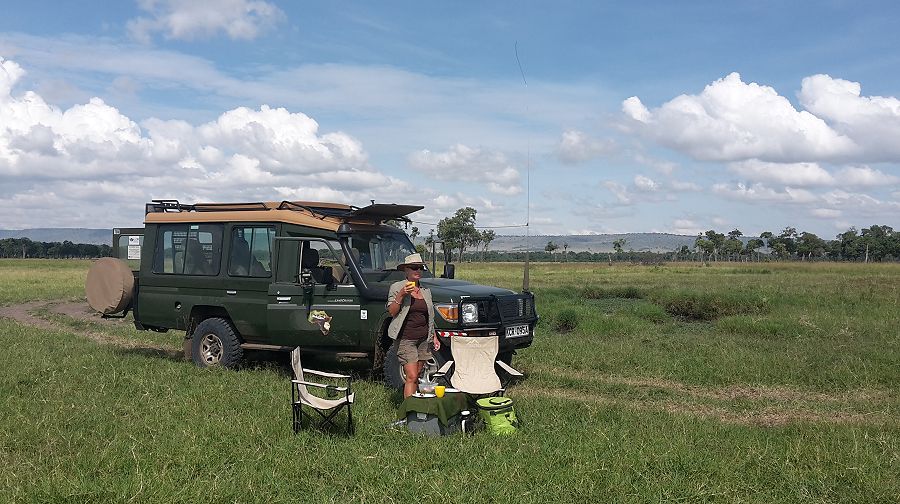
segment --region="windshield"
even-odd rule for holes
[[[379,281],[390,279],[401,279],[404,275],[395,269],[409,255],[417,252],[406,234],[399,230],[395,232],[356,232],[349,239],[350,251],[364,276]],[[431,277],[430,273],[424,271],[422,277]]]

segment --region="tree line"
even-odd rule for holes
[[[106,257],[111,255],[111,249],[110,245],[77,244],[67,240],[60,242],[49,242],[33,241],[27,238],[7,238],[0,240],[0,257],[5,258],[51,258],[55,259],[76,258],[89,258]]]
[[[878,262],[886,260],[900,261],[900,231],[894,231],[889,225],[873,225],[860,231],[853,227],[837,236],[832,240],[825,240],[813,233],[805,231],[799,232],[793,227],[786,227],[778,234],[768,231],[761,233],[759,237],[743,241],[743,233],[737,228],[725,234],[710,230],[697,236],[692,252],[684,246],[678,251],[680,255],[689,255],[693,252],[702,254],[706,259],[722,260],[760,259],[764,249],[767,257],[785,260],[818,260]]]
[[[873,225],[859,231],[854,226],[829,241],[811,232],[797,230],[793,227],[786,227],[778,234],[766,230],[757,237],[746,238],[738,228],[724,234],[712,229],[698,235],[691,246],[683,245],[680,249],[668,252],[626,251],[627,239],[619,238],[613,244],[614,252],[569,252],[567,241],[560,244],[550,241],[541,249],[530,252],[532,260],[591,261],[624,260],[646,262],[659,262],[665,260],[740,261],[783,260],[819,260],[876,262],[885,261],[900,261],[900,233],[885,225]],[[459,208],[452,216],[439,220],[436,229],[431,229],[417,250],[428,255],[432,249],[442,254],[446,262],[470,260],[493,261],[513,261],[524,260],[524,252],[514,251],[500,252],[487,250],[496,236],[494,230],[480,230],[476,225],[477,211],[471,207]],[[420,233],[416,226],[409,235],[415,240]]]

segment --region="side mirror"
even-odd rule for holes
[[[440,278],[455,279],[455,265],[450,263],[445,263],[443,272]]]

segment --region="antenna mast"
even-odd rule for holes
[[[526,167],[527,174],[526,197],[526,224],[525,222],[526,235],[525,264],[523,278],[523,291],[529,291],[530,257],[530,137],[527,137],[527,144]],[[517,64],[525,87],[527,92],[528,85],[519,57],[517,47],[517,41],[515,41],[514,48]],[[526,95],[526,117],[528,117],[529,108]]]

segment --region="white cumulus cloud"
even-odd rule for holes
[[[643,192],[657,192],[660,188],[660,184],[646,176],[642,175],[636,175],[634,178],[634,185],[637,190]]]
[[[817,163],[775,163],[756,160],[748,160],[729,164],[729,170],[749,181],[776,183],[794,186],[824,186],[834,184],[835,178]]]
[[[271,2],[259,0],[139,0],[138,6],[149,15],[136,18],[128,22],[128,30],[134,38],[142,42],[148,42],[154,33],[161,32],[166,38],[188,40],[211,37],[221,32],[233,39],[252,39],[257,37],[263,30],[272,26],[284,18],[284,12]]]
[[[769,86],[743,82],[737,72],[709,84],[699,95],[681,95],[655,109],[648,109],[637,96],[624,101],[622,107],[630,129],[659,143],[701,160],[732,161],[751,159],[787,162],[807,161],[849,156],[858,150],[855,142],[847,136],[835,130],[824,120],[807,111],[799,111],[786,99]]]
[[[728,198],[752,202],[776,202],[795,203],[802,204],[816,202],[819,198],[813,193],[807,190],[803,189],[787,187],[781,191],[771,188],[760,183],[749,185],[740,183],[733,186],[726,184],[720,183],[713,185],[712,189],[714,193]]]
[[[489,190],[497,194],[508,195],[519,194],[522,190],[519,173],[504,153],[457,144],[442,152],[436,152],[428,150],[420,150],[409,155],[409,166],[439,180],[457,180],[486,183]]]
[[[318,123],[307,115],[262,105],[258,110],[242,107],[226,111],[213,121],[195,126],[185,121],[148,119],[139,124],[98,98],[64,109],[49,104],[33,91],[16,94],[14,89],[25,73],[14,61],[0,59],[0,151],[0,227],[68,226],[103,225],[122,225],[121,219],[140,220],[142,204],[153,198],[176,198],[189,201],[261,201],[278,197],[328,199],[351,203],[370,200],[401,200],[409,191],[408,184],[373,170],[361,142],[341,132],[320,132]],[[67,211],[44,214],[33,206],[42,196],[44,203]],[[497,176],[497,182],[506,182],[510,177]]]
[[[611,153],[615,148],[615,142],[608,139],[603,140],[590,137],[583,132],[576,130],[567,130],[563,132],[562,137],[557,148],[557,157],[563,162],[569,164],[574,164],[590,160]]]

